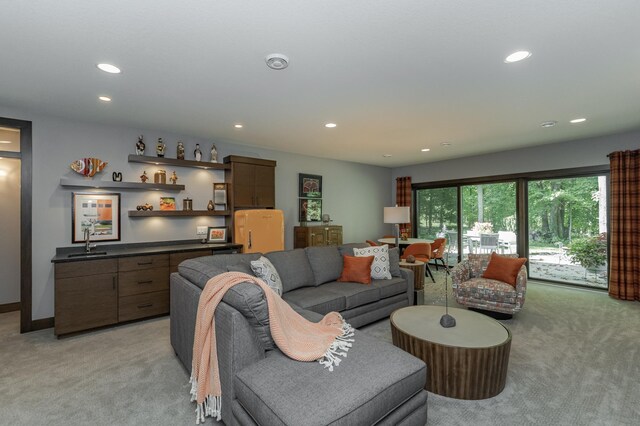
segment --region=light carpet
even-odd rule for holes
[[[524,310],[513,319],[502,322],[511,330],[513,337],[506,388],[499,396],[482,401],[463,401],[429,394],[429,425],[638,425],[640,416],[640,303],[617,301],[600,292],[566,288],[530,282]],[[18,331],[19,313],[0,314],[0,425],[46,424],[51,425],[195,425],[194,404],[189,402],[188,376],[174,354],[169,341],[169,322],[167,317],[116,327],[58,340],[51,329],[21,335]],[[426,282],[425,304],[444,304],[443,273],[436,273],[437,283]],[[366,332],[390,342],[391,338],[388,319],[362,328]],[[217,424],[208,418],[206,424]]]

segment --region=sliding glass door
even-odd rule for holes
[[[570,178],[533,180],[528,181],[529,273],[531,278],[537,278],[607,289],[608,276],[607,251],[607,180],[605,175]]]
[[[599,288],[608,288],[607,189],[609,172],[603,166],[586,168],[524,173],[515,175],[467,179],[451,181],[415,184],[416,237],[431,239],[444,235],[448,236],[451,249],[449,264],[454,265],[458,258],[465,259],[471,253],[517,254],[528,259],[529,277],[541,280]]]
[[[447,187],[443,188],[427,189],[416,191],[416,204],[417,228],[416,233],[417,237],[432,240],[439,237],[447,237],[447,247],[449,254],[449,264],[453,265],[457,263],[458,255],[458,228],[457,191],[457,187]]]
[[[462,202],[463,258],[466,258],[469,253],[482,253],[501,252],[516,253],[516,182],[511,182],[485,184],[461,186]]]

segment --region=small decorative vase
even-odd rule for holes
[[[207,207],[208,212],[209,211],[213,211],[215,207],[214,206],[213,200],[209,200]]]
[[[411,255],[409,255],[408,257],[407,255],[406,262],[409,263],[415,263],[416,259],[415,256]]]

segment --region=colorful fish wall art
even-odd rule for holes
[[[96,158],[89,157],[91,158],[83,158],[75,161],[70,164],[71,169],[80,174],[86,176],[93,177],[97,173],[101,171],[106,167],[108,163]]]

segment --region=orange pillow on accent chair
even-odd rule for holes
[[[515,287],[518,273],[527,260],[526,258],[513,258],[501,256],[494,252],[492,253],[487,267],[482,276],[483,278],[494,279],[507,283]]]
[[[354,282],[364,284],[371,284],[371,266],[374,260],[375,256],[358,257],[345,255],[343,257],[343,268],[341,276],[336,280],[340,282]]]

